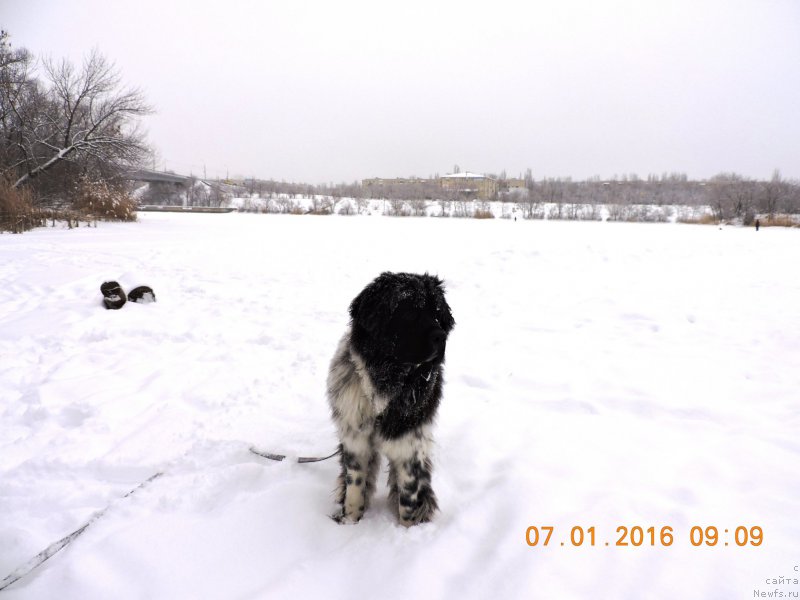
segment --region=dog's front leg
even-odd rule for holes
[[[379,465],[379,459],[373,436],[371,431],[367,434],[351,431],[349,435],[344,436],[340,445],[341,451],[340,459],[341,471],[337,484],[337,498],[342,510],[332,516],[336,521],[342,523],[356,523],[361,519],[368,505],[375,487],[375,482]]]
[[[390,460],[389,483],[390,491],[389,500],[395,508],[402,525],[407,526],[430,521],[439,506],[431,486],[432,468],[430,457],[431,438],[423,428],[419,428],[397,439],[384,442],[384,450]]]

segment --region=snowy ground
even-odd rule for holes
[[[111,507],[84,535],[33,573],[0,593],[3,600],[169,598],[476,598],[754,598],[754,592],[800,594],[800,479],[800,278],[800,230],[700,226],[344,217],[146,214],[135,224],[100,224],[97,229],[52,230],[0,236],[0,579],[106,506]],[[438,421],[434,483],[442,510],[434,523],[405,530],[391,517],[382,480],[377,500],[360,525],[340,526],[330,520],[336,461],[307,465],[269,462],[248,452],[249,446],[295,455],[320,455],[336,446],[324,394],[326,367],[346,323],[349,300],[383,270],[429,271],[444,277],[457,325],[449,341],[445,395]],[[100,305],[99,285],[106,279],[153,286],[159,302],[106,312]],[[616,547],[620,527],[656,528],[656,545]],[[718,527],[719,543],[695,548],[689,541],[692,526]],[[762,545],[737,547],[734,533],[739,526],[763,529]],[[548,546],[526,544],[528,526],[555,527]],[[122,495],[159,470],[165,475],[123,500]],[[664,548],[659,535],[663,527],[672,527],[675,542]],[[583,546],[573,546],[570,535],[578,525],[586,532]]]

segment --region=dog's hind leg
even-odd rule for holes
[[[379,464],[379,458],[372,433],[368,435],[359,435],[345,436],[340,446],[341,450],[340,460],[341,470],[337,483],[337,499],[342,509],[332,517],[340,523],[356,523],[361,519],[368,506],[374,490]]]

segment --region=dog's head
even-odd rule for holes
[[[444,359],[447,336],[455,324],[450,308],[445,299],[443,283],[438,277],[426,274],[398,273],[385,272],[368,285],[350,304],[350,313],[352,320],[352,340],[357,350],[368,358],[391,361],[404,364],[441,363]]]

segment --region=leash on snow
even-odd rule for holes
[[[0,591],[5,589],[28,574],[57,553],[77,538],[91,525],[99,519],[113,506],[114,502],[96,513],[85,523],[79,528],[68,535],[49,546],[26,563],[15,570],[0,582]],[[144,481],[120,498],[120,500],[129,497],[154,480],[162,476],[164,472],[158,472]]]
[[[88,528],[99,519],[118,501],[129,497],[153,481],[164,475],[164,472],[158,472],[145,480],[118,499],[96,513],[83,525],[63,538],[53,543],[23,565],[19,567],[0,582],[0,591],[4,590],[33,571],[76,539]],[[263,452],[251,446],[250,452],[261,457],[276,461],[282,461],[286,459],[286,455]],[[296,463],[311,463],[324,461],[340,454],[341,450],[337,449],[333,454],[323,457],[298,457]]]
[[[341,449],[337,449],[333,454],[323,457],[297,457],[296,462],[301,464],[319,462],[332,458],[340,454]],[[286,455],[263,452],[254,447],[250,447],[250,452],[261,457],[280,462],[286,459]]]

